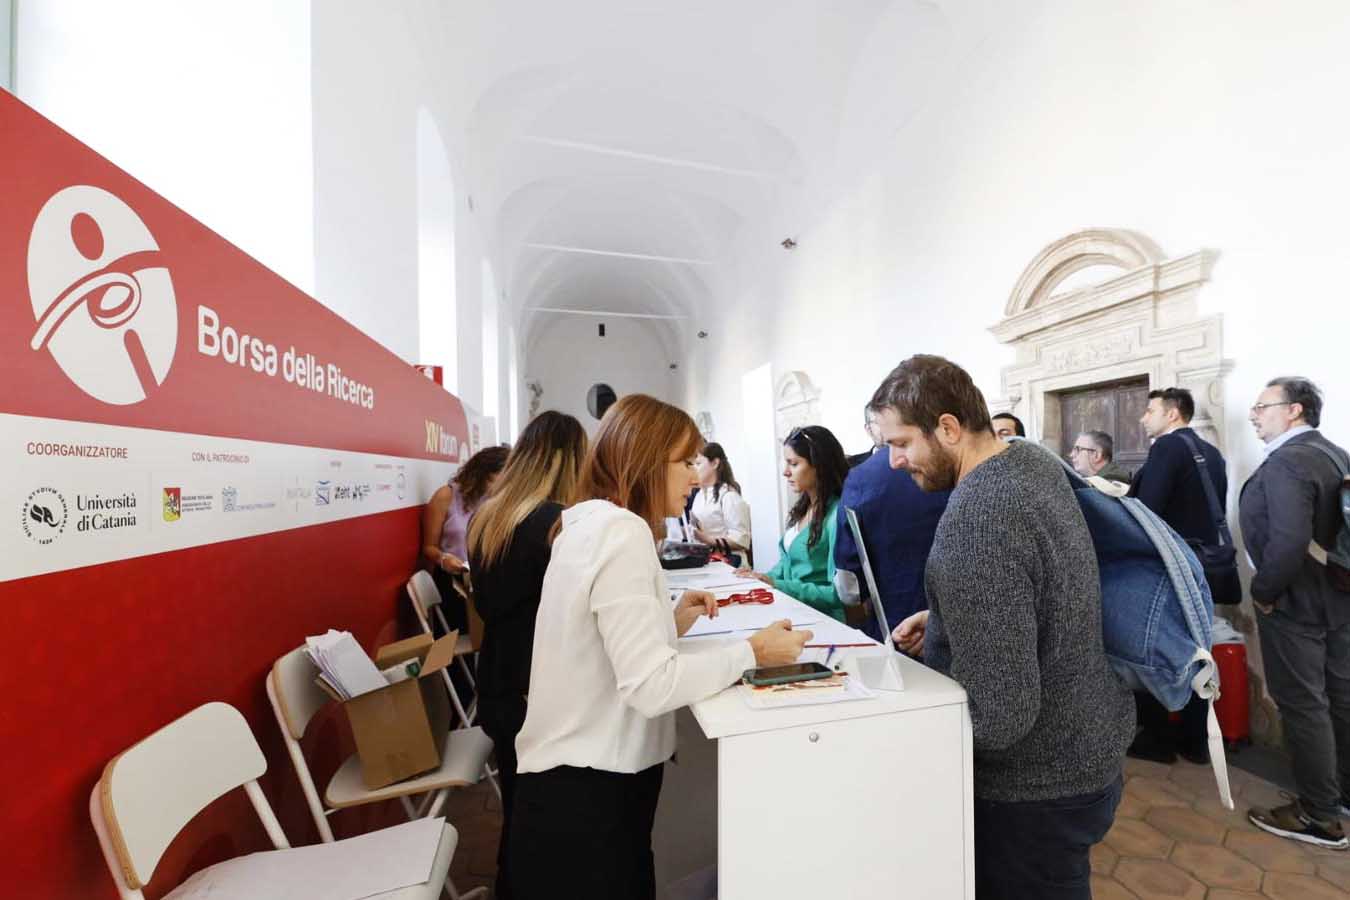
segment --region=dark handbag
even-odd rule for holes
[[[1239,604],[1242,599],[1242,589],[1236,561],[1236,552],[1222,507],[1206,465],[1205,457],[1193,439],[1189,435],[1177,433],[1190,450],[1201,479],[1210,513],[1214,521],[1218,535],[1218,544],[1212,544],[1188,538],[1186,542],[1193,549],[1204,571],[1214,604]]]
[[[712,547],[699,543],[671,541],[666,541],[662,547],[659,556],[660,564],[664,570],[675,570],[701,567],[708,564],[712,551]]]

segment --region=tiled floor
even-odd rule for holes
[[[1230,812],[1220,805],[1211,770],[1182,762],[1170,766],[1127,759],[1125,793],[1112,831],[1093,851],[1093,900],[1332,900],[1350,900],[1350,851],[1329,851],[1270,836],[1252,827],[1244,813],[1249,805],[1277,805],[1284,801],[1274,785],[1246,772],[1229,768],[1237,808]],[[460,891],[492,883],[501,807],[487,783],[453,794],[446,813],[461,833],[451,872]]]
[[[1272,784],[1246,772],[1229,768],[1236,809],[1230,812],[1220,805],[1211,769],[1181,762],[1170,766],[1127,759],[1125,792],[1114,826],[1093,854],[1093,900],[1241,900],[1327,900],[1350,897],[1350,851],[1330,851],[1261,833],[1246,820],[1245,811],[1250,805],[1267,806],[1286,802]]]
[[[451,864],[451,877],[461,894],[479,886],[491,887],[496,873],[496,857],[501,820],[500,804],[497,796],[490,784],[485,781],[471,788],[452,792],[446,806],[445,816],[459,831],[459,841]]]

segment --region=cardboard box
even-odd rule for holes
[[[437,768],[449,733],[450,703],[440,672],[453,661],[458,632],[452,632],[436,641],[425,635],[383,646],[375,655],[376,666],[381,669],[415,658],[423,660],[419,676],[353,698],[344,704],[360,758],[364,785],[373,790]]]

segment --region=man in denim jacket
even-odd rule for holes
[[[1344,796],[1350,785],[1350,595],[1338,591],[1328,582],[1326,568],[1310,554],[1310,541],[1324,548],[1331,546],[1342,524],[1339,496],[1341,473],[1332,457],[1346,463],[1346,452],[1317,431],[1323,401],[1317,387],[1305,378],[1276,378],[1268,383],[1248,416],[1265,448],[1266,458],[1241,489],[1240,524],[1254,571],[1250,591],[1255,608],[1268,687],[1279,708],[1299,796],[1282,807],[1249,810],[1251,823],[1273,834],[1334,849],[1346,849],[1347,840],[1337,816],[1346,814]]]

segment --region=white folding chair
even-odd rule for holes
[[[439,815],[451,789],[476,784],[485,768],[493,744],[480,727],[454,730],[448,734],[440,766],[435,770],[373,790],[364,786],[359,758],[355,753],[346,759],[329,781],[321,801],[300,742],[317,712],[332,701],[316,684],[317,669],[301,646],[277,660],[267,678],[266,690],[312,817],[324,842],[335,841],[327,817],[338,810],[398,798],[410,819]],[[431,702],[440,704],[440,709],[429,710],[431,721],[448,721],[445,695],[439,690],[430,692]],[[486,895],[486,888],[477,888],[461,896],[465,899]],[[452,898],[462,898],[452,881],[446,883]],[[421,804],[414,805],[412,796],[425,795]]]
[[[460,728],[468,728],[476,715],[476,680],[466,661],[467,656],[478,653],[477,642],[481,642],[481,620],[474,609],[471,596],[466,595],[465,600],[470,622],[469,636],[461,633],[456,643],[456,659],[464,672],[475,692],[475,696],[468,710],[463,707],[448,670],[442,669],[441,674],[455,709],[459,716]],[[430,573],[420,569],[407,583],[407,592],[421,627],[426,634],[433,634],[430,618],[433,614],[438,617],[441,625],[447,634],[451,631],[442,611],[442,597]],[[495,769],[488,767],[484,771],[500,802],[503,798]]]
[[[266,761],[243,716],[229,704],[213,702],[197,708],[150,735],[109,762],[90,796],[90,817],[118,893],[123,900],[143,900],[142,888],[148,883],[170,842],[195,815],[217,798],[242,785],[276,850],[231,860],[213,867],[212,879],[223,897],[230,895],[229,885],[242,879],[255,880],[261,872],[278,877],[276,890],[263,895],[251,892],[258,900],[319,898],[296,888],[316,877],[315,847],[292,849],[257,781],[266,770]],[[445,886],[458,835],[453,826],[445,823],[430,866],[430,877],[423,883],[375,894],[380,900],[436,900]],[[364,857],[376,863],[363,836],[341,842],[359,872]]]
[[[446,634],[452,631],[445,618],[442,606],[443,598],[430,574],[424,570],[419,570],[408,580],[406,588],[421,627],[426,634],[434,634],[431,621],[433,615],[437,618]],[[449,691],[454,707],[460,718],[461,727],[469,727],[476,716],[476,680],[467,659],[475,653],[470,634],[460,633],[455,652],[457,661],[475,694],[467,710],[463,706],[447,669],[441,671]]]

